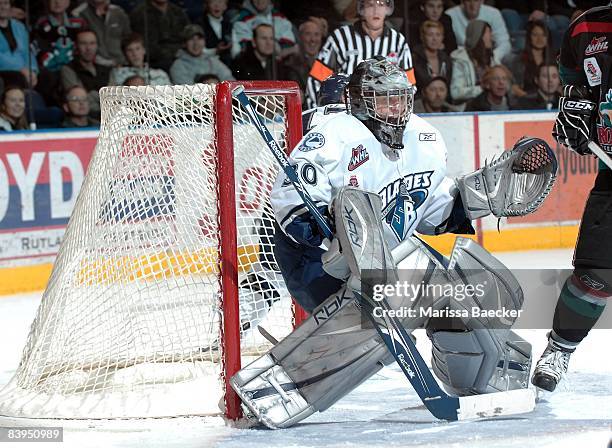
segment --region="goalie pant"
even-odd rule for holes
[[[263,423],[272,428],[289,427],[315,412],[324,410],[393,359],[375,331],[363,322],[368,322],[352,292],[353,279],[332,295],[299,327],[264,356],[243,369],[231,379],[231,384],[254,415]],[[484,393],[524,388],[529,373],[530,345],[504,327],[494,326],[488,318],[466,319],[460,332],[439,330],[428,323],[428,335],[432,340],[433,352],[432,363],[434,371],[448,389],[459,395]],[[469,239],[459,239],[450,261],[465,274],[473,273],[488,287],[485,296],[473,301],[451,303],[448,297],[431,297],[434,310],[478,307],[484,310],[497,308],[501,299],[505,307],[517,309],[523,304],[520,286],[504,266]],[[406,240],[396,248],[391,265],[399,264],[401,280],[413,283],[458,282],[445,267],[446,260],[419,241],[411,238]],[[368,238],[359,240],[369,245],[363,249],[369,257],[349,256],[357,266],[353,272],[371,270],[380,259],[389,257],[372,230],[367,232]],[[376,211],[381,205],[377,203],[369,215],[361,209],[356,215],[364,220],[356,228],[370,228],[380,224]],[[423,298],[416,302],[405,296],[395,296],[388,299],[393,309],[422,304]],[[417,313],[415,317],[404,319],[402,324],[411,329],[424,325],[426,319]],[[346,242],[346,226],[338,223],[338,217],[342,212],[336,209],[335,214],[339,238]],[[385,276],[385,270],[373,274],[376,278]],[[359,192],[351,191],[352,197],[358,196]],[[373,197],[372,193],[361,193]]]
[[[554,313],[552,338],[566,347],[574,347],[584,339],[603,313],[606,304],[612,295],[612,205],[612,171],[600,161],[600,169],[584,209],[574,255],[574,271],[563,287]],[[608,154],[612,154],[612,43],[612,5],[590,9],[573,22],[565,34],[560,53],[560,74],[564,85],[577,85],[588,86],[591,92],[591,100],[597,104],[596,122],[591,136]]]

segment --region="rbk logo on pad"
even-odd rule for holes
[[[352,155],[348,167],[348,171],[352,171],[365,163],[369,160],[369,155],[366,148],[364,148],[361,144],[357,147],[352,149]]]

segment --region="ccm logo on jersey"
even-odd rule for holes
[[[325,138],[321,133],[315,132],[307,135],[302,142],[298,148],[301,152],[308,152],[320,148],[325,145]]]
[[[419,141],[436,141],[436,134],[434,133],[420,133],[419,136]]]
[[[364,148],[361,144],[357,147],[352,149],[352,155],[348,167],[348,171],[352,171],[365,163],[369,160],[369,155],[366,148]]]

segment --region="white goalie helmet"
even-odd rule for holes
[[[347,89],[348,93],[347,97],[348,109],[350,113],[361,121],[375,136],[383,144],[394,149],[403,149],[403,134],[413,109],[415,88],[408,79],[404,71],[381,56],[377,56],[361,62],[351,76]]]

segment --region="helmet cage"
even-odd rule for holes
[[[380,142],[394,149],[403,149],[403,134],[413,109],[414,96],[416,89],[409,81],[405,72],[395,65],[390,63],[382,56],[377,56],[359,64],[351,76],[347,89],[346,99],[348,112],[360,120],[376,137]]]
[[[412,87],[407,88],[387,90],[386,92],[377,92],[373,89],[364,89],[362,94],[364,103],[368,117],[374,120],[390,126],[405,127],[409,119],[413,109],[414,95],[414,91]]]

